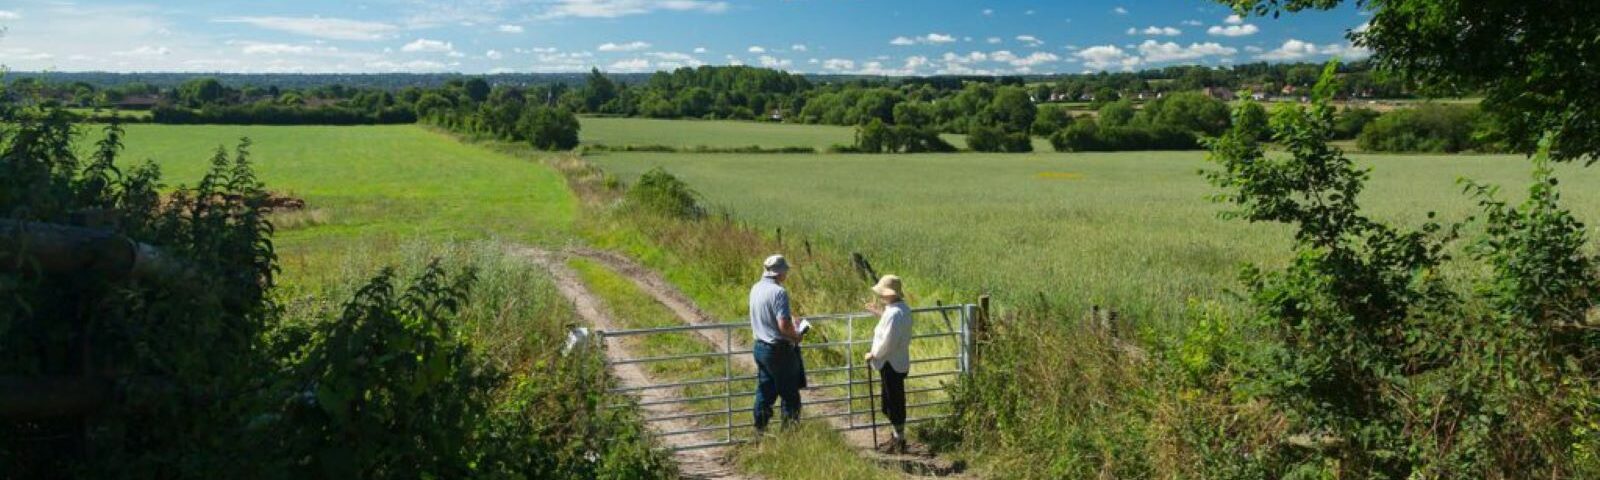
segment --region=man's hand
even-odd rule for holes
[[[874,356],[872,352],[867,352],[864,356],[864,360],[869,361],[873,360]]]
[[[801,343],[801,336],[797,328],[797,322],[791,317],[781,317],[779,320],[779,332],[783,337],[787,339],[792,343],[797,345]]]
[[[884,308],[878,302],[874,301],[866,303],[864,307],[867,311],[876,315],[882,315]]]

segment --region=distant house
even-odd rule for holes
[[[768,119],[771,121],[780,122],[784,120],[784,113],[782,109],[774,109],[769,112]]]
[[[1257,91],[1259,92],[1252,92],[1250,96],[1252,100],[1259,101],[1263,101],[1268,98],[1265,93]]]
[[[114,104],[117,109],[128,110],[148,110],[153,108],[161,103],[161,99],[159,95],[150,94],[126,95]]]
[[[1224,87],[1206,87],[1201,91],[1205,95],[1223,101],[1231,101],[1237,98],[1236,94],[1231,89]]]

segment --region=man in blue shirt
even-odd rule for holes
[[[789,266],[782,255],[772,255],[763,262],[763,277],[751,289],[749,299],[751,325],[755,342],[753,348],[755,362],[758,368],[758,384],[753,415],[754,425],[758,434],[764,433],[771,417],[773,404],[782,399],[782,420],[785,426],[798,420],[800,412],[800,390],[804,381],[804,368],[800,359],[800,336],[796,320],[792,315],[787,290],[782,286],[787,277]]]

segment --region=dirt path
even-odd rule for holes
[[[600,298],[589,291],[576,272],[565,264],[565,255],[531,247],[515,247],[510,251],[515,256],[525,258],[550,272],[561,294],[572,302],[578,315],[594,329],[619,329],[620,325],[613,319]],[[703,449],[675,453],[674,457],[684,478],[709,480],[718,479],[736,480],[757,478],[740,473],[719,454],[719,449]],[[662,383],[650,377],[637,363],[611,366],[612,372],[624,386],[634,387]],[[712,442],[719,439],[700,434],[666,436],[663,442],[669,446],[689,445]],[[681,397],[681,393],[674,389],[648,389],[636,394],[641,403]],[[642,408],[646,416],[655,417],[693,413],[674,405],[651,405]],[[687,430],[697,427],[687,420],[651,422],[651,428],[665,430]],[[616,359],[632,357],[628,341],[611,344],[606,350],[606,356]]]
[[[642,290],[670,309],[686,324],[697,325],[719,323],[657,272],[619,253],[580,247],[568,249],[569,254],[595,260],[629,279]],[[865,457],[887,468],[901,471],[909,475],[951,477],[964,468],[946,460],[938,458],[925,451],[901,455],[882,454],[876,451],[871,430],[856,430],[842,433],[848,442]],[[716,332],[700,329],[700,334],[711,344],[720,348],[725,340],[722,335],[732,335],[730,331]],[[809,411],[825,414],[842,413],[846,411],[837,402],[818,406],[808,406]],[[735,356],[735,362],[751,370],[756,369],[752,356]],[[844,418],[836,417],[829,420],[836,426],[844,426],[848,423]],[[881,439],[887,438],[889,427],[884,427],[879,433]],[[740,345],[743,341],[735,341],[734,345]]]

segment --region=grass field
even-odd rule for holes
[[[303,127],[131,125],[127,127],[125,164],[155,159],[168,185],[195,184],[203,175],[216,148],[233,148],[241,137],[252,138],[251,158],[261,179],[272,191],[305,199],[307,211],[279,219],[275,241],[288,279],[325,283],[326,266],[352,257],[387,262],[384,253],[410,241],[444,242],[493,238],[547,244],[564,238],[576,214],[575,202],[557,173],[530,162],[461,143],[448,136],[414,126]],[[99,139],[99,131],[92,126],[84,140]]]
[[[581,141],[585,144],[604,144],[613,146],[632,145],[662,145],[679,148],[700,146],[719,147],[740,147],[754,145],[771,148],[780,147],[812,147],[820,150],[834,144],[851,144],[854,140],[854,129],[850,127],[822,125],[805,125],[744,121],[713,121],[667,120],[635,118],[585,117],[581,119]]]
[[[1273,263],[1285,260],[1289,232],[1281,226],[1248,224],[1216,218],[1224,208],[1205,199],[1216,192],[1196,172],[1206,167],[1202,152],[1132,152],[1107,154],[959,155],[874,156],[870,155],[768,156],[756,155],[609,154],[589,159],[626,180],[658,165],[685,179],[710,202],[766,231],[781,227],[794,246],[803,238],[825,241],[843,250],[864,252],[880,272],[907,272],[910,284],[927,283],[994,292],[1001,299],[1017,300],[1040,293],[1079,305],[1112,305],[1139,318],[1173,318],[1181,313],[1187,298],[1215,298],[1235,283],[1236,267],[1243,263]],[[1423,221],[1428,210],[1439,211],[1443,219],[1458,219],[1470,214],[1474,205],[1454,182],[1461,176],[1503,184],[1519,197],[1528,165],[1517,156],[1356,156],[1376,169],[1364,203],[1377,217],[1414,224]],[[1583,218],[1594,220],[1600,205],[1600,179],[1593,171],[1563,167],[1565,198]]]

